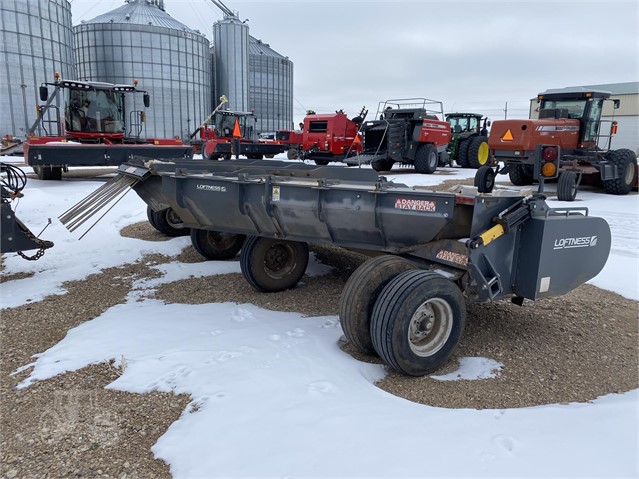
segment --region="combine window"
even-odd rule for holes
[[[566,110],[568,113],[568,118],[575,119],[582,119],[582,118],[586,104],[586,100],[543,100],[540,110]],[[542,116],[540,112],[540,117]]]
[[[328,121],[311,121],[309,124],[309,132],[312,133],[327,132],[328,128]]]

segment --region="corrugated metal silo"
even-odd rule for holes
[[[160,0],[127,0],[125,5],[74,27],[78,79],[130,84],[136,78],[139,82],[138,87],[149,91],[151,95],[151,107],[147,112],[146,137],[180,137],[185,139],[210,112],[211,96],[211,61],[208,41],[205,36],[191,29],[174,19],[164,11],[164,2]]]
[[[281,129],[293,129],[293,62],[275,51],[260,40],[251,37],[249,45],[249,108],[254,109],[258,119],[256,130],[260,132],[271,132]]]
[[[73,78],[75,74],[73,62],[71,8],[68,0],[1,0],[0,5],[1,29],[0,63],[0,136],[10,134],[23,139],[35,118],[35,106],[39,102],[38,87],[42,82],[53,81],[56,70],[64,78]]]
[[[249,84],[249,29],[247,25],[239,20],[236,16],[224,13],[224,20],[216,22],[213,26],[213,37],[215,64],[215,83],[216,99],[225,94],[229,100],[228,108],[235,111],[247,111],[249,104],[248,100]]]

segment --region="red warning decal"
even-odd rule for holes
[[[432,212],[436,211],[436,202],[432,201],[425,200],[407,199],[397,198],[395,201],[395,209],[399,209]]]

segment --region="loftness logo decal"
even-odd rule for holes
[[[572,248],[579,248],[597,246],[597,235],[594,236],[578,237],[565,238],[555,239],[553,250]]]
[[[224,186],[213,185],[201,184],[197,184],[196,187],[197,190],[202,190],[216,192],[226,192],[226,187]]]

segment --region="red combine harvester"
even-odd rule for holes
[[[367,110],[363,107],[358,116],[350,120],[344,112],[340,110],[333,114],[317,114],[313,112],[309,112],[304,119],[303,123],[302,140],[300,158],[314,161],[318,165],[326,165],[332,161],[343,161],[347,156],[356,154],[362,151],[361,137],[358,135],[358,131],[367,114]]]
[[[613,109],[619,108],[619,100],[610,100],[611,93],[581,88],[550,89],[538,95],[539,119],[493,121],[488,143],[493,165],[497,166],[496,171],[487,166],[478,169],[474,184],[487,193],[492,187],[495,173],[508,173],[512,183],[521,186],[539,182],[539,191],[542,193],[545,180],[558,178],[557,196],[560,201],[574,201],[580,183],[602,184],[607,194],[627,195],[637,183],[637,157],[630,149],[611,150],[611,140],[617,129],[617,121],[601,119],[604,102],[613,101]],[[604,147],[599,147],[600,139],[606,140]],[[604,123],[610,123],[609,128],[603,128]],[[505,165],[500,169],[499,163]]]
[[[359,130],[363,138],[362,155],[348,156],[342,160],[349,165],[370,164],[377,171],[389,171],[395,162],[414,165],[416,172],[428,174],[435,172],[441,157],[443,162],[451,136],[450,124],[439,119],[444,118],[442,102],[421,98],[380,101],[375,120],[363,122]]]
[[[146,119],[146,111],[136,109],[134,99],[132,108],[127,108],[126,99],[142,93],[144,108],[150,107],[150,97],[147,91],[137,89],[137,81],[132,85],[122,85],[100,82],[62,80],[56,72],[54,82],[40,85],[40,100],[47,103],[38,106],[38,115],[27,136],[24,146],[25,162],[34,169],[40,180],[61,180],[62,171],[71,166],[117,166],[137,156],[159,159],[179,158],[184,159],[192,158],[192,146],[183,144],[180,139],[141,139],[142,126]],[[51,96],[47,85],[55,87]]]

